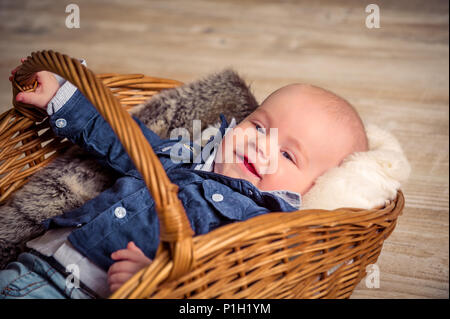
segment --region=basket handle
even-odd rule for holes
[[[36,86],[36,80],[35,73],[44,70],[58,74],[75,85],[94,106],[110,125],[132,160],[135,166],[142,176],[155,201],[155,206],[160,224],[160,245],[158,253],[168,248],[173,261],[173,266],[168,279],[176,279],[192,269],[194,262],[192,237],[194,233],[191,228],[183,206],[177,195],[178,191],[178,186],[170,182],[162,165],[137,124],[105,85],[97,78],[93,72],[81,64],[78,60],[51,50],[43,50],[31,54],[16,72],[13,81],[14,92],[13,103],[17,110],[26,116],[38,119],[44,118],[38,108],[24,104],[15,102],[15,95],[20,91],[33,90]]]

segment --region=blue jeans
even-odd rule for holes
[[[66,284],[66,278],[46,261],[31,253],[23,253],[19,255],[17,262],[9,263],[5,270],[0,270],[0,299],[64,299],[68,298],[79,299],[86,299],[93,297],[81,288],[76,288],[74,285]]]

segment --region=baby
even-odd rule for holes
[[[315,180],[329,169],[338,166],[350,153],[367,151],[368,143],[363,124],[355,109],[345,100],[326,90],[307,84],[293,84],[281,88],[274,92],[251,114],[232,130],[223,117],[220,131],[224,139],[215,140],[214,151],[200,165],[184,161],[174,161],[171,151],[180,140],[163,140],[135,119],[163,165],[171,181],[179,186],[178,195],[184,206],[192,228],[196,234],[203,234],[229,222],[244,220],[268,212],[290,212],[300,209],[300,199],[314,184]],[[105,297],[116,290],[135,273],[150,263],[155,254],[159,238],[158,220],[154,210],[154,202],[129,157],[109,126],[85,97],[70,82],[59,81],[51,72],[37,72],[38,86],[34,93],[18,93],[16,100],[48,110],[51,127],[57,135],[66,137],[97,157],[101,162],[116,170],[120,175],[115,185],[79,208],[44,221],[48,232],[27,244],[33,251],[19,255],[19,260],[0,272],[0,297],[19,298],[25,294],[37,298],[76,298]],[[66,280],[68,267],[74,264],[80,267],[81,286],[68,291]],[[35,280],[44,280],[50,284],[29,291]],[[58,270],[50,278],[43,275],[54,268]],[[27,274],[33,272],[33,277],[27,278]]]

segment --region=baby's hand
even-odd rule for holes
[[[116,262],[109,268],[108,273],[108,282],[111,292],[114,292],[121,286],[137,272],[151,263],[151,260],[145,256],[143,252],[132,242],[129,242],[126,249],[118,250],[111,254],[111,258],[114,260],[121,260]]]
[[[36,90],[33,92],[21,92],[16,95],[16,100],[26,104],[30,104],[43,109],[47,109],[47,105],[57,92],[59,88],[59,84],[55,77],[51,72],[46,71],[36,72],[36,77],[38,84]],[[11,71],[12,76],[8,77],[11,82],[14,75],[19,67],[19,66]],[[21,58],[22,64],[26,59]]]

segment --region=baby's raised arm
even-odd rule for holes
[[[64,83],[61,87],[58,80],[53,73],[45,71],[36,73],[38,84],[36,92],[22,92],[17,95],[16,99],[21,102],[33,105],[39,108],[46,109],[50,117],[50,125],[57,136],[68,138],[68,139],[96,157],[103,165],[107,165],[121,174],[125,174],[135,170],[134,164],[110,126],[86,97],[69,82]],[[152,147],[158,146],[162,141],[160,137],[148,128],[136,118],[134,118],[148,141]],[[17,68],[10,72],[14,75]],[[22,58],[22,63],[26,60]]]

